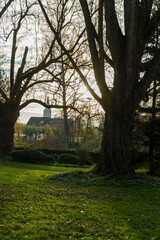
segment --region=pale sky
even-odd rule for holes
[[[29,105],[25,108],[20,111],[20,115],[19,120],[20,123],[25,123],[25,125],[28,121],[30,117],[42,117],[43,115],[43,113],[44,107],[40,105],[36,104],[31,104]]]
[[[41,51],[42,50],[41,43],[41,39],[42,35],[41,30],[39,27],[39,21],[35,21],[35,18],[29,17],[30,18],[26,17],[27,20],[23,22],[23,25],[21,31],[19,32],[18,39],[18,47],[17,51],[15,68],[17,69],[21,60],[25,46],[29,46],[29,52],[27,58],[27,64],[34,66],[36,65],[36,55],[38,48],[40,51],[37,52],[39,52],[39,56],[41,56]],[[30,117],[42,117],[44,108],[43,106],[36,104],[30,104],[30,105],[23,109],[20,113],[19,122],[23,123],[27,123]],[[5,42],[3,38],[4,34],[3,23],[2,26],[0,24],[0,43],[3,44],[2,52],[0,52],[1,56],[3,53],[7,62],[2,62],[4,66],[4,70],[8,71],[9,67],[11,51],[12,39],[12,34],[8,36],[10,37]],[[106,80],[111,87],[112,84],[112,76],[110,76],[114,73],[108,69],[107,68],[106,79]],[[4,25],[8,24],[5,30],[5,34],[6,36],[9,34],[10,30],[13,26],[7,20]],[[52,117],[56,117],[57,113],[56,109],[52,109]],[[97,93],[99,93],[96,86],[92,83],[92,88],[96,90]],[[91,73],[90,78],[88,75],[88,80],[93,79],[93,73]],[[86,88],[82,87],[82,91],[86,92]],[[90,95],[89,92],[88,95]]]
[[[19,122],[25,124],[27,123],[30,117],[42,117],[43,115],[43,110],[46,109],[42,106],[38,104],[34,103],[33,103],[29,105],[20,111],[20,115],[18,119]],[[52,110],[51,108],[51,116],[52,118],[57,117],[62,117],[62,110],[53,108]]]

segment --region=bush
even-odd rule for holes
[[[60,155],[66,155],[66,153],[68,157],[68,154],[74,156],[78,157],[80,159],[79,164],[82,165],[91,165],[93,161],[94,162],[98,162],[99,154],[100,153],[93,153],[93,152],[91,153],[84,150],[77,150],[79,151],[73,150],[61,150],[45,149],[39,149],[39,151],[40,151],[47,154],[53,156],[57,162],[57,159],[59,163],[59,160],[58,159]],[[68,163],[67,161],[68,161],[67,159],[66,162],[64,163]]]
[[[80,165],[80,158],[77,156],[70,154],[67,153],[59,155],[58,159],[58,163],[71,164]]]
[[[29,149],[25,149],[27,150],[21,150],[12,152],[12,157],[14,161],[24,162],[29,163],[49,163],[54,162],[54,158],[53,157],[38,151]]]
[[[30,149],[27,147],[15,147],[14,150],[16,151]]]
[[[58,159],[59,155],[57,154],[51,154],[51,155],[55,160],[56,162]]]
[[[93,160],[89,152],[88,152],[84,150],[79,150],[77,153],[77,154],[80,159],[80,164],[83,165],[91,165],[92,164],[92,160]]]
[[[95,163],[98,163],[99,158],[100,154],[99,152],[90,152],[90,156],[92,157],[92,161]]]
[[[156,153],[154,156],[153,161],[150,165],[149,172],[153,175],[155,175],[160,176],[160,153]]]
[[[51,155],[55,154],[58,155],[67,154],[65,153],[69,154],[77,156],[75,155],[77,155],[77,151],[73,150],[62,150],[48,149],[38,149],[38,151],[42,151],[43,153]]]
[[[149,159],[148,154],[147,152],[141,152],[134,150],[131,151],[131,156],[132,164],[135,169],[141,168],[145,167],[144,168],[148,167],[149,163]]]

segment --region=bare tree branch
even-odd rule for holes
[[[135,108],[137,108],[140,101],[143,97],[150,85],[154,78],[157,74],[158,73],[160,73],[159,67],[160,65],[160,50],[158,51],[157,51],[156,55],[153,60],[150,64],[144,75],[140,81],[137,85],[138,86],[134,89],[134,93],[132,92],[133,95],[129,97],[128,101],[131,102],[131,101],[135,103]]]
[[[17,27],[13,30],[13,34],[12,49],[11,57],[10,68],[10,96],[13,96],[12,92],[14,84],[14,77],[15,59],[17,47],[16,44],[17,46],[17,36],[19,29],[20,31],[21,25],[21,24],[23,20],[27,15],[29,10],[35,3],[34,3],[27,7],[27,8],[24,14],[21,14],[21,15],[18,22]]]
[[[19,107],[19,110],[21,110],[28,105],[32,103],[36,103],[41,105],[47,108],[52,109],[50,108],[64,109],[64,108],[67,109],[69,108],[74,110],[80,113],[81,113],[78,109],[73,106],[69,106],[57,105],[49,105],[44,102],[40,101],[42,100],[32,99],[27,100],[24,104],[23,102]]]
[[[5,12],[14,0],[9,0],[8,3],[5,4],[5,5],[0,12],[0,19],[2,17]]]
[[[106,42],[108,41],[113,61],[117,65],[120,60],[121,54],[124,49],[124,37],[120,28],[117,18],[115,10],[114,0],[105,0],[105,10],[106,28],[107,35],[106,38]]]
[[[157,28],[160,24],[160,9],[158,9],[154,14],[152,18],[150,20],[145,29],[144,38],[144,43],[150,42],[149,41],[150,39],[152,35],[153,35]]]
[[[22,81],[21,76],[23,72],[25,66],[27,54],[28,52],[28,47],[26,47],[24,52],[22,60],[21,65],[18,70],[17,75],[15,81],[14,88],[13,86],[13,91],[11,93],[11,98],[13,98],[15,94],[19,93],[21,86]]]
[[[102,104],[102,100],[94,91],[90,86],[87,81],[85,77],[78,67],[74,60],[67,49],[65,47],[62,43],[60,39],[58,34],[55,29],[52,25],[44,8],[40,0],[38,0],[39,3],[42,11],[48,24],[50,28],[54,34],[59,45],[63,51],[67,56],[71,62],[73,66],[83,81],[86,87],[94,98],[100,103]]]

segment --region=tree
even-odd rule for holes
[[[48,124],[44,126],[44,133],[45,139],[43,141],[43,148],[53,148],[53,145],[55,148],[55,144],[54,143],[56,139],[56,135],[54,133],[53,127],[52,129]]]
[[[51,105],[49,106],[41,101],[37,99],[28,99],[26,96],[30,90],[39,84],[48,83],[52,83],[54,79],[39,78],[37,74],[41,71],[42,72],[50,65],[56,63],[62,56],[61,52],[58,56],[57,52],[53,54],[56,40],[55,37],[46,50],[45,54],[40,58],[39,56],[39,62],[34,61],[35,57],[35,52],[31,56],[31,51],[34,47],[31,40],[31,31],[35,29],[31,29],[27,26],[37,19],[35,14],[38,10],[37,7],[36,2],[27,0],[13,0],[14,6],[8,4],[13,1],[9,1],[4,7],[0,13],[3,18],[5,24],[1,30],[5,33],[4,37],[6,41],[12,37],[11,51],[11,55],[7,62],[10,62],[10,67],[6,70],[6,74],[1,74],[0,77],[1,82],[0,87],[0,154],[10,154],[13,148],[13,144],[14,126],[17,119],[19,115],[19,111],[25,107],[29,104],[35,102],[42,105],[46,107],[53,107],[63,108],[63,106]],[[24,46],[24,37],[28,38],[26,37],[30,36],[28,44],[30,44],[30,48]],[[2,65],[5,64],[4,54],[2,57]],[[1,40],[5,46],[5,43],[1,37]],[[24,47],[24,51],[23,55],[21,51]],[[32,33],[34,36],[34,31]]]
[[[43,6],[41,0],[38,0],[44,15],[48,23],[64,53],[66,54],[91,94],[101,105],[105,112],[105,119],[102,143],[101,148],[101,154],[97,168],[98,172],[105,173],[126,174],[134,172],[131,163],[130,151],[132,130],[134,123],[134,116],[141,100],[145,94],[153,79],[159,70],[160,58],[160,51],[159,49],[154,52],[154,56],[151,60],[147,61],[146,48],[160,23],[160,10],[159,6],[154,13],[152,11],[154,0],[124,0],[120,2],[124,5],[116,5],[121,1],[107,0],[91,1],[83,0],[79,0],[83,13],[88,39],[89,48],[93,66],[95,82],[96,82],[100,93],[99,95],[94,91],[81,70],[77,65],[68,50],[59,37],[54,27],[51,23]],[[114,76],[112,90],[108,85],[106,79],[106,71],[108,64],[114,70]],[[91,11],[95,2],[98,6],[96,13],[97,17],[95,22],[95,14],[93,15]],[[123,6],[123,16],[121,16],[121,11]],[[123,20],[122,25],[120,25],[120,20]]]
[[[102,132],[99,127],[102,123],[103,120],[101,119],[102,115],[102,112],[100,112],[100,105],[91,98],[86,98],[80,100],[79,112],[73,112],[71,116],[72,120],[73,120],[70,129],[70,138],[75,140],[73,142],[72,140],[73,146],[71,144],[71,148],[75,147],[75,148],[83,150],[92,152],[96,152],[100,150],[100,145],[102,136]]]
[[[55,66],[56,67],[50,66],[44,70],[50,75],[47,76],[55,79],[54,84],[49,88],[48,95],[53,94],[53,100],[56,104],[65,106],[62,111],[64,122],[64,133],[63,137],[64,141],[64,149],[69,149],[69,116],[74,112],[70,109],[65,108],[69,105],[77,107],[81,100],[82,93],[80,93],[81,83],[79,76],[75,72],[75,71],[69,61],[66,57],[62,56],[62,57]],[[83,53],[87,49],[81,48],[81,52],[77,50],[82,43],[78,43],[84,32],[82,29],[82,33],[79,37],[79,31],[81,31],[79,24],[76,27],[73,25],[71,20],[74,18],[77,13],[77,8],[75,2],[77,1],[72,1],[71,5],[67,0],[62,1],[60,0],[55,2],[50,8],[50,2],[46,0],[46,6],[48,10],[48,14],[51,18],[53,23],[56,30],[59,34],[59,38],[63,37],[63,41],[67,43],[68,47],[72,53],[72,56],[77,64],[86,67],[88,63],[86,60],[79,59],[78,55]],[[52,41],[53,35],[52,31],[47,30],[47,36],[44,36],[44,40],[47,44]],[[57,46],[57,48],[60,54],[63,55],[63,50]],[[70,36],[70,30],[72,30],[72,36]],[[87,41],[83,37],[83,42]]]
[[[21,124],[17,121],[15,125],[15,133],[14,140],[15,142],[19,142],[21,137],[21,135],[23,132],[23,125]]]
[[[157,149],[157,142],[156,137],[157,139],[157,133],[158,115],[159,110],[158,109],[159,96],[158,98],[159,86],[160,75],[159,72],[154,76],[153,81],[153,82],[147,92],[145,98],[146,101],[148,102],[147,107],[147,109],[145,105],[145,108],[140,107],[140,111],[150,114],[150,116],[148,126],[149,148],[149,156],[150,166],[152,166]],[[160,37],[160,28],[158,25],[156,29],[156,30],[152,37],[150,41],[150,43],[145,50],[148,56],[146,57],[152,59],[154,56],[155,51],[159,51],[157,50],[160,49],[160,41],[159,43]],[[152,10],[154,14],[158,7],[159,8],[160,8],[160,4],[158,1],[154,1],[153,10]]]

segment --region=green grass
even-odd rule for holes
[[[109,176],[103,177],[89,177],[86,173],[85,175],[79,172],[90,170],[90,168],[80,168],[60,166],[50,166],[16,163],[0,160],[0,240],[22,240],[26,239],[37,240],[43,240],[58,239],[62,240],[69,239],[83,239],[92,240],[105,239],[120,240],[124,239],[135,240],[149,240],[153,238],[160,239],[160,180],[157,178],[144,177],[135,179],[122,178],[116,179]],[[73,172],[76,170],[73,174],[67,172]]]

